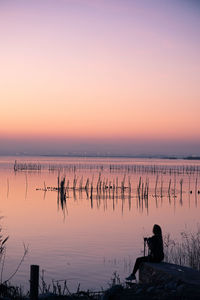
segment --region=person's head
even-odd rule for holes
[[[156,224],[153,226],[153,231],[154,235],[162,235],[162,230],[160,226]]]

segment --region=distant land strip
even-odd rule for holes
[[[159,159],[178,160],[200,160],[200,156],[182,156],[176,155],[178,156],[171,155],[173,156],[159,155],[133,155],[107,154],[78,154],[74,153],[64,154],[34,154],[22,153],[8,154],[0,153],[0,156],[16,156],[20,157],[24,156],[29,157],[33,156],[40,157],[57,157],[80,158],[127,158],[138,159],[136,158],[143,159]]]
[[[176,160],[180,159],[187,160],[200,160],[200,156],[171,156],[153,155],[116,155],[112,154],[108,155],[86,154],[42,154],[38,156],[51,157],[76,157],[101,158],[135,158],[159,159],[165,159]]]

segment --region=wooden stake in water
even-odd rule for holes
[[[168,195],[170,198],[170,194],[171,192],[170,193],[171,185],[171,178],[170,178],[168,190]]]
[[[180,182],[180,202],[182,206],[182,188],[183,184],[183,180],[181,177]]]
[[[158,178],[158,174],[156,177],[155,190],[155,198],[157,196],[157,192]]]

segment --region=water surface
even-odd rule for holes
[[[178,237],[180,232],[187,228],[194,231],[199,221],[200,177],[200,162],[196,161],[137,159],[107,158],[66,158],[44,157],[0,157],[0,215],[4,217],[1,221],[3,229],[3,234],[10,236],[7,246],[3,277],[5,281],[15,269],[23,254],[23,243],[29,247],[29,251],[20,269],[12,280],[12,283],[28,287],[29,283],[29,269],[31,264],[38,264],[44,272],[45,279],[48,284],[53,280],[66,280],[70,290],[75,290],[80,282],[82,289],[99,290],[103,287],[107,287],[113,272],[117,271],[122,280],[128,275],[132,268],[135,258],[140,255],[143,248],[143,237],[151,235],[151,230],[154,223],[160,224],[164,234],[171,233],[172,237]],[[48,190],[47,188],[57,188],[59,175],[60,180],[65,177],[65,185],[69,184],[69,188],[66,192],[66,203],[61,203],[57,190]],[[41,170],[20,170],[14,171],[14,163],[17,158],[17,163],[40,164]],[[147,182],[149,183],[148,198],[138,197],[138,184],[141,179],[141,194]],[[101,192],[97,192],[96,188],[99,178],[102,183]],[[84,187],[88,178],[89,180],[88,194],[85,189],[80,190],[80,186]],[[123,180],[126,188],[122,191],[120,186]],[[74,179],[78,181],[73,191]],[[93,189],[91,193],[91,182],[93,182]],[[103,185],[108,187],[103,189]]]

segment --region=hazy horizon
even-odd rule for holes
[[[1,144],[0,155],[13,155],[17,154],[38,155],[86,155],[115,156],[115,155],[124,156],[191,156],[189,155],[200,156],[200,143],[191,142],[171,141],[162,141],[158,140],[150,141],[133,141],[121,140],[121,144],[118,140],[98,140],[94,141],[72,140],[65,141],[61,140],[49,139],[34,141],[36,140],[29,139],[23,140],[20,139],[16,140],[1,140],[0,143]]]

